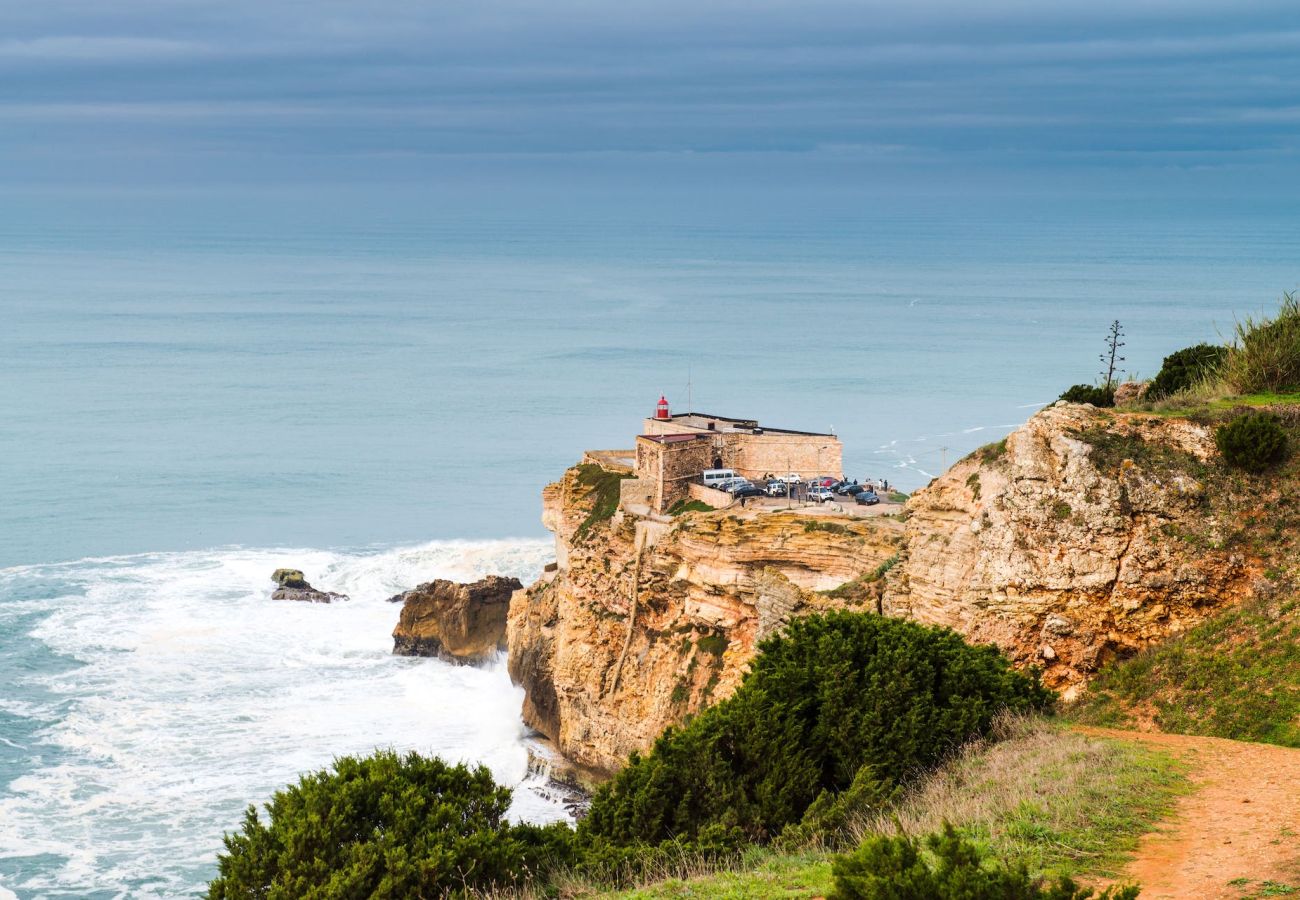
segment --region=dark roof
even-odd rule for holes
[[[671,414],[669,421],[676,419],[684,419],[690,417],[697,417],[732,423],[747,428],[754,429],[766,433],[771,433],[827,437],[838,437],[831,433],[811,432],[779,428],[771,428],[759,425],[758,420],[744,419],[717,415],[701,412]]]
[[[638,439],[644,439],[660,443],[675,443],[693,440],[701,438],[707,438],[709,434],[703,433],[687,433],[685,434],[637,435]]]

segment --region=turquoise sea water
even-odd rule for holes
[[[1300,224],[1289,208],[1029,198],[897,200],[822,193],[495,197],[280,189],[266,192],[6,195],[0,223],[0,897],[177,896],[199,890],[242,806],[337,753],[391,743],[484,762],[520,789],[517,813],[538,819],[563,814],[527,784],[518,694],[500,669],[465,670],[387,655],[396,611],[382,599],[421,580],[501,572],[531,579],[549,558],[537,493],[588,447],[625,447],[661,392],[681,408],[689,379],[695,408],[841,435],[848,472],[916,487],[960,455],[1003,434],[1072,383],[1094,379],[1105,326],[1118,317],[1128,331],[1127,368],[1151,376],[1165,353],[1229,330],[1234,316],[1266,311],[1300,280]],[[268,573],[279,564],[301,566],[315,583],[354,595],[346,606],[302,608],[270,603]]]

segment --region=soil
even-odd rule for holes
[[[1145,836],[1118,883],[1140,883],[1142,900],[1195,900],[1199,898],[1246,898],[1300,895],[1300,749],[1204,737],[1086,728],[1088,733],[1151,744],[1174,753],[1192,765],[1192,791],[1179,800],[1174,815],[1156,831]]]

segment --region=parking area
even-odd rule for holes
[[[896,514],[904,508],[902,503],[892,502],[882,497],[879,503],[872,505],[861,505],[854,502],[852,497],[836,497],[832,501],[818,502],[777,497],[740,497],[730,509],[752,509],[757,512],[795,509],[812,514],[845,515],[859,517],[866,517]]]
[[[732,470],[707,470],[704,478],[714,482],[718,494],[731,495],[732,501],[724,504],[729,509],[752,509],[756,511],[795,509],[808,512],[824,511],[831,514],[863,517],[886,515],[899,511],[903,504],[891,500],[892,493],[881,483],[867,482],[863,484],[834,481],[829,477],[797,481],[778,478],[752,481],[736,476]]]

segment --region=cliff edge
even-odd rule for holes
[[[1061,403],[1043,410],[1001,442],[972,453],[910,499],[904,553],[888,577],[882,612],[955,628],[971,641],[995,643],[1020,664],[1042,666],[1046,683],[1071,697],[1102,664],[1181,632],[1252,593],[1264,567],[1246,531],[1250,510],[1266,503],[1268,483],[1227,469],[1218,459],[1211,424],[1183,418],[1100,410],[1087,405]]]
[[[822,593],[872,574],[898,552],[904,527],[897,519],[825,515],[826,511],[694,512],[675,517],[637,517],[619,512],[600,520],[601,488],[576,466],[544,491],[543,522],[556,534],[558,567],[512,600],[508,626],[509,668],[513,680],[525,688],[524,721],[551,739],[565,756],[583,765],[607,772],[621,767],[630,751],[647,749],[664,729],[733,692],[761,640],[793,617],[815,610],[876,603],[867,591]]]

